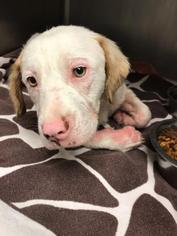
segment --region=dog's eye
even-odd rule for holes
[[[31,87],[36,87],[37,86],[37,82],[35,78],[32,76],[31,76],[27,78],[27,81]]]
[[[80,66],[73,69],[73,74],[77,77],[83,77],[85,75],[86,71],[86,67]]]

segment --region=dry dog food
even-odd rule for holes
[[[166,153],[168,156],[175,160],[177,160],[177,127],[172,127],[174,128],[170,127],[172,128],[167,128],[162,131],[158,137],[158,141],[161,147]]]

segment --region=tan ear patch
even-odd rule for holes
[[[20,69],[21,62],[21,58],[22,52],[19,57],[17,59],[15,63],[11,66],[9,78],[9,93],[15,109],[17,116],[19,116],[25,113],[26,111],[26,109],[23,97],[22,90],[21,74]]]
[[[116,91],[122,84],[124,80],[127,76],[129,72],[130,68],[130,65],[127,58],[121,51],[117,45],[111,40],[101,35],[100,35],[96,38],[100,45],[104,51],[106,63],[105,65],[105,69],[107,78],[106,79],[105,90],[105,94],[109,101],[110,102],[112,102],[114,94]]]

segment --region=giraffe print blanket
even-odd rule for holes
[[[177,190],[168,184],[158,171],[156,159],[158,158],[149,141],[149,134],[155,122],[171,118],[166,109],[167,102],[166,91],[172,84],[156,75],[144,75],[136,73],[130,73],[127,83],[135,92],[151,109],[153,116],[147,127],[142,131],[146,139],[146,143],[138,148],[125,153],[105,150],[91,150],[84,148],[68,151],[63,150],[59,152],[46,150],[43,146],[38,135],[36,113],[27,93],[23,92],[28,109],[26,114],[20,118],[16,118],[9,98],[6,80],[12,55],[8,55],[0,58],[0,175],[0,236],[30,236],[34,235],[41,236],[50,236],[54,235],[65,236],[144,236],[177,236]]]

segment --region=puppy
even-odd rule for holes
[[[38,119],[38,129],[45,146],[50,149],[59,149],[61,146],[65,148],[76,147],[82,145],[94,148],[102,148],[125,151],[130,149],[142,143],[142,136],[134,127],[140,128],[146,126],[151,117],[150,109],[139,100],[133,92],[125,85],[124,80],[128,75],[130,67],[128,60],[115,43],[109,39],[86,28],[77,26],[58,26],[39,34],[35,35],[27,42],[18,58],[12,67],[9,79],[10,95],[16,111],[17,115],[22,115],[25,111],[25,105],[22,93],[22,83],[26,86],[30,96],[36,107]],[[111,128],[107,128],[97,131],[98,125],[105,125],[112,114],[116,122],[125,126],[121,129],[116,130]]]

